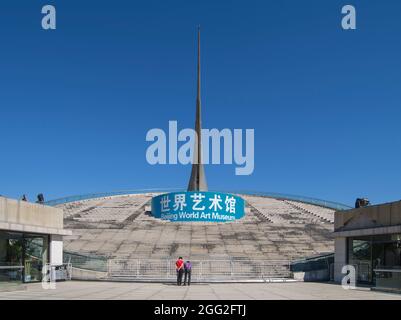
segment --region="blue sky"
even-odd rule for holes
[[[3,0],[0,5],[0,116],[0,194],[16,198],[25,193],[32,199],[41,191],[49,199],[76,194],[127,189],[186,187],[190,173],[190,166],[177,165],[151,166],[146,162],[145,153],[149,143],[145,141],[146,132],[153,127],[167,129],[169,120],[177,120],[180,128],[192,127],[194,122],[196,85],[196,25],[202,25],[202,86],[203,126],[207,128],[255,128],[255,172],[249,176],[235,176],[234,166],[205,166],[210,189],[269,191],[315,197],[350,204],[359,196],[369,197],[374,204],[401,199],[401,1],[345,1],[282,1],[122,1],[70,1]],[[57,31],[41,30],[41,6],[52,3],[57,8]],[[341,27],[341,7],[346,4],[354,4],[357,11],[357,31],[344,31]]]

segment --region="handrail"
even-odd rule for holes
[[[375,269],[372,271],[377,272],[388,272],[401,273],[401,269]]]
[[[270,198],[297,201],[310,204],[337,210],[347,210],[353,208],[351,207],[340,203],[309,197],[286,194],[276,193],[271,192],[249,191],[243,191],[235,190],[225,191],[219,190],[219,192],[224,192],[236,194],[252,195],[257,196],[261,196]],[[123,195],[128,195],[146,193],[155,193],[176,192],[180,192],[185,190],[177,188],[173,188],[165,189],[151,189],[129,190],[125,190],[110,192],[95,193],[80,195],[71,196],[52,200],[45,202],[46,205],[53,206],[73,202],[85,200]]]
[[[140,189],[138,190],[126,190],[107,192],[94,193],[79,195],[75,195],[56,199],[44,202],[44,204],[50,206],[54,206],[67,203],[85,200],[108,197],[123,195],[128,195],[146,193],[159,193],[166,192],[183,191],[180,189]]]
[[[24,266],[0,266],[0,270],[6,269],[4,270],[11,269],[24,269]]]
[[[323,259],[332,258],[334,257],[334,253],[332,252],[330,253],[326,253],[321,255],[317,255],[313,256],[305,257],[298,258],[292,261],[292,263],[300,263],[311,262]]]
[[[192,267],[192,280],[197,282],[220,281],[238,281],[246,279],[253,280],[291,279],[290,260],[257,260],[249,259],[245,260],[225,259],[219,259],[215,260],[211,259],[201,260],[195,259],[191,259]],[[113,258],[108,261],[106,279],[126,278],[126,280],[133,279],[138,280],[145,279],[149,280],[152,279],[172,281],[176,277],[175,266],[176,259],[125,259]]]
[[[352,207],[341,203],[311,197],[294,195],[290,194],[286,194],[271,192],[247,191],[239,191],[241,192],[236,191],[231,193],[237,193],[248,195],[262,196],[276,199],[297,201],[310,204],[337,210],[347,210],[352,209]]]

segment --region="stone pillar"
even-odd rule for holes
[[[63,245],[62,236],[60,235],[51,235],[50,238],[50,263],[53,265],[61,265],[63,262]]]
[[[343,266],[347,264],[347,238],[343,237],[336,237],[335,240],[335,247],[334,268],[334,278],[335,282],[341,282],[341,281],[344,276],[341,272]]]

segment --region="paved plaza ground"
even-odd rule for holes
[[[323,283],[306,283],[302,282],[284,283],[257,283],[205,284],[194,284],[189,287],[182,286],[178,287],[172,284],[152,283],[103,282],[67,281],[69,282],[58,282],[55,290],[44,290],[40,283],[28,284],[24,290],[9,292],[0,292],[0,299],[107,299],[176,300],[217,300],[221,299],[228,300],[291,300],[295,299],[318,300],[326,299],[335,300],[341,299],[352,300],[367,299],[372,300],[381,299],[401,300],[401,294],[393,294],[371,291],[367,288],[360,288],[353,290],[344,290],[340,285]]]

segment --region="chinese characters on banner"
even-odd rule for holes
[[[179,193],[169,193],[152,198],[152,214],[154,217],[172,221],[211,221],[220,222],[237,220],[244,216],[244,200],[240,197],[229,194],[210,192],[183,192]]]

